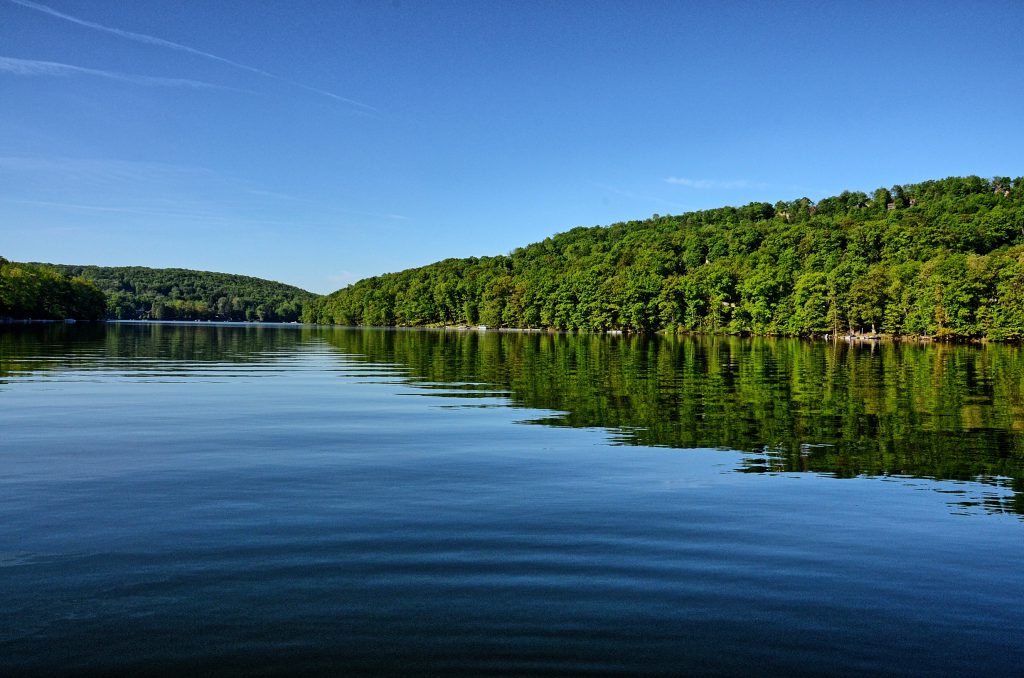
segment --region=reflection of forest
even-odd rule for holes
[[[253,363],[266,362],[268,355],[294,348],[304,337],[299,331],[271,325],[194,323],[81,323],[73,325],[54,323],[0,326],[0,380],[21,373],[38,370],[107,367],[115,367],[122,362],[147,360],[147,369],[155,371],[173,371],[182,362],[216,362]]]
[[[425,394],[466,395],[507,391],[513,406],[555,411],[535,423],[553,426],[602,427],[613,430],[615,442],[683,448],[724,447],[750,452],[747,471],[815,471],[842,476],[895,474],[945,479],[973,480],[1014,487],[1013,505],[989,508],[1024,513],[1024,353],[1020,348],[1000,345],[976,346],[851,345],[768,339],[629,337],[535,333],[494,333],[189,324],[9,326],[0,329],[0,383],[14,375],[37,371],[109,367],[144,360],[147,370],[172,370],[185,362],[263,363],[311,342],[330,345],[352,360],[402,365]]]
[[[852,345],[764,339],[577,336],[523,333],[344,330],[325,330],[322,336],[343,352],[372,361],[409,365],[414,379],[435,383],[478,384],[510,390],[513,405],[559,411],[537,422],[545,425],[612,428],[617,442],[682,448],[723,447],[753,452],[747,470],[828,472],[841,477],[892,474],[1013,484],[1015,506],[1000,508],[1024,512],[1024,356],[1019,348],[999,345],[975,346]]]

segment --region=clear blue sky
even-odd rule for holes
[[[1024,1],[973,2],[488,2],[397,1],[389,2],[0,0],[0,254],[10,259],[109,265],[174,266],[258,275],[325,293],[362,277],[456,257],[500,254],[570,228],[761,200],[811,198],[953,175],[1024,175]]]

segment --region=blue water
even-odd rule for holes
[[[5,329],[0,358],[0,675],[414,675],[661,674],[718,676],[1019,675],[1024,664],[1024,522],[1018,512],[978,508],[1012,505],[1012,479],[921,477],[797,471],[742,472],[758,462],[751,449],[630,445],[628,427],[563,425],[572,412],[526,407],[517,383],[427,380],[413,361],[354,349],[365,337],[336,340],[329,329],[113,325],[86,329]],[[448,359],[446,352],[428,340],[421,349],[424,362]],[[497,364],[529,359],[509,344]]]

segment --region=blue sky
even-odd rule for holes
[[[1024,175],[1024,2],[983,2],[488,2],[163,1],[0,0],[0,254],[10,259],[108,265],[174,266],[257,275],[325,293],[367,276],[453,257],[495,255],[571,228],[762,200],[794,199],[965,174]]]

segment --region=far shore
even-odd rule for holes
[[[930,343],[953,344],[1020,343],[1013,341],[995,341],[983,338],[918,335],[896,335],[877,333],[848,333],[801,336],[719,332],[702,332],[682,330],[662,330],[650,332],[616,329],[597,331],[575,330],[563,330],[551,327],[541,328],[496,327],[484,325],[432,325],[410,326],[403,325],[367,326],[350,326],[284,321],[204,320],[159,319],[105,319],[95,320],[15,318],[1,317],[0,325],[28,325],[94,323],[125,324],[150,324],[244,326],[330,327],[360,329],[432,330],[463,332],[486,332],[536,334],[584,334],[618,336],[708,336],[753,338],[798,339],[857,344],[902,343],[926,344]]]

